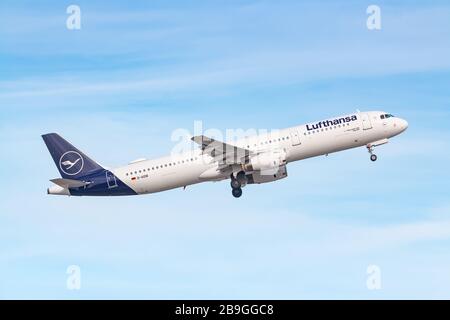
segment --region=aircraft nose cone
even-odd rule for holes
[[[399,122],[399,126],[402,132],[405,131],[408,127],[408,122],[406,120],[402,119],[400,119]]]
[[[408,122],[406,120],[402,120],[402,125],[405,131],[408,127]]]

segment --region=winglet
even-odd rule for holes
[[[201,146],[202,151],[203,150],[210,144],[215,140],[213,139],[203,135],[198,135],[200,136],[194,136],[190,139]]]

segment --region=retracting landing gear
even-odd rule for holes
[[[374,162],[377,160],[377,154],[376,156],[373,152],[373,145],[369,144],[365,147],[367,147],[368,151],[370,154],[370,160]]]
[[[232,188],[232,194],[235,198],[239,198],[242,194],[242,186],[243,186],[247,183],[247,179],[245,175],[245,172],[241,171],[236,175],[236,178],[232,173],[230,176],[231,181],[230,184]]]
[[[235,198],[239,198],[242,194],[242,189],[240,188],[233,188],[232,190],[232,194]]]
[[[232,179],[231,177],[231,181],[230,184],[232,189],[237,189],[241,187],[241,183],[236,179],[233,177]]]

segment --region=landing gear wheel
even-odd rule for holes
[[[230,184],[233,189],[237,189],[241,187],[241,184],[239,180],[235,179],[231,179],[231,180]]]
[[[377,160],[377,156],[374,154],[373,153],[370,157],[370,160],[374,162]]]
[[[240,188],[233,188],[232,190],[232,194],[235,198],[239,198],[242,194],[242,189]]]
[[[247,178],[244,171],[239,171],[241,172],[238,172],[236,176],[236,180],[237,180],[243,185],[245,185],[247,181]]]

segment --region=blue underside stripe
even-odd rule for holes
[[[69,188],[70,194],[74,196],[115,196],[134,195],[138,194],[126,184],[118,178],[111,172],[107,170],[101,170],[78,179],[80,180],[87,181],[91,183],[85,187],[73,188]]]

